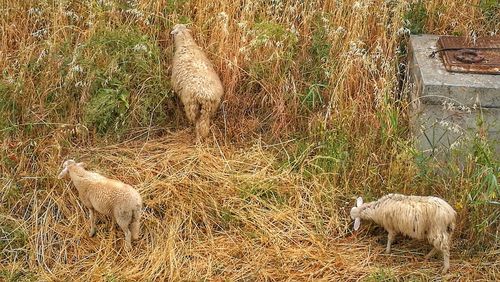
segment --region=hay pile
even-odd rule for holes
[[[340,278],[351,280],[370,277],[374,279],[397,276],[403,278],[432,279],[442,266],[439,258],[424,263],[423,254],[431,247],[411,240],[396,243],[393,255],[383,254],[386,233],[379,228],[353,235],[349,228],[351,223],[346,212],[352,204],[350,199],[345,199],[340,187],[326,187],[313,179],[307,179],[300,174],[280,167],[279,162],[270,152],[272,147],[259,142],[239,147],[214,144],[195,147],[186,143],[187,133],[183,132],[154,140],[130,140],[119,144],[71,148],[69,155],[87,163],[89,168],[134,185],[143,196],[145,208],[141,237],[130,253],[124,252],[123,233],[108,219],[99,218],[97,235],[91,239],[88,235],[89,226],[88,212],[78,200],[76,190],[69,182],[56,179],[61,160],[50,152],[58,151],[48,145],[52,137],[32,142],[39,158],[45,158],[31,175],[20,175],[14,180],[3,179],[1,198],[4,203],[15,192],[15,185],[32,188],[18,193],[18,201],[3,207],[1,221],[10,231],[3,230],[2,270],[13,278],[30,277],[38,281],[68,280],[113,281],[236,280],[252,281],[261,280],[317,280],[334,281]],[[499,263],[494,252],[470,259],[461,257],[459,246],[452,250],[451,272],[446,276],[453,280],[459,277],[493,279],[499,275]],[[21,157],[18,161],[22,166],[29,163]],[[24,241],[24,248],[17,248]]]

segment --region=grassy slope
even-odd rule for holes
[[[301,280],[346,278],[355,279],[432,279],[442,264],[439,259],[423,263],[422,256],[429,247],[410,240],[401,240],[390,257],[383,254],[385,231],[369,227],[352,235],[347,214],[357,194],[370,200],[388,192],[438,195],[448,200],[458,211],[460,219],[449,278],[494,279],[499,276],[498,255],[498,210],[488,202],[498,199],[498,161],[479,135],[457,148],[468,155],[465,169],[452,162],[444,164],[423,158],[412,147],[407,135],[404,70],[404,49],[407,31],[466,35],[473,31],[480,35],[499,29],[499,11],[495,1],[427,1],[423,4],[376,1],[367,2],[307,1],[303,4],[276,1],[217,1],[174,1],[102,2],[90,4],[53,1],[2,3],[0,58],[0,131],[2,142],[0,169],[1,279],[62,279],[66,277],[114,280],[158,279]],[[196,40],[205,47],[221,75],[226,90],[225,99],[215,123],[212,140],[200,147],[192,146],[179,105],[170,90],[168,77],[172,46],[169,29],[176,22],[191,22]],[[70,156],[87,162],[90,167],[136,186],[144,197],[146,209],[142,237],[130,255],[122,250],[122,233],[107,220],[101,220],[96,238],[88,238],[88,220],[73,188],[66,182],[54,179],[62,161]],[[450,172],[437,175],[435,167],[445,165]]]

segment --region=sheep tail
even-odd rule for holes
[[[447,228],[447,232],[450,234],[452,234],[454,231],[456,227],[456,223],[454,221],[450,223]]]
[[[131,235],[133,240],[137,240],[139,237],[140,226],[140,222],[141,214],[142,212],[140,207],[138,207],[132,211],[132,220],[130,225]]]

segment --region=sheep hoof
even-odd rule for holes
[[[90,229],[89,236],[91,237],[95,236],[96,232],[95,228],[94,230],[93,228],[91,231]]]

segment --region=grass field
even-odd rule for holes
[[[242,1],[161,0],[157,1],[12,1],[0,0],[0,22],[0,281],[282,281],[352,281],[500,280],[499,162],[481,128],[452,150],[457,159],[444,162],[427,157],[415,149],[408,128],[407,41],[410,33],[450,34],[467,36],[497,34],[500,29],[500,6],[496,0],[368,1],[282,1],[278,0]],[[431,249],[427,244],[398,236],[391,255],[384,254],[386,231],[372,224],[363,224],[361,230],[353,232],[349,211],[358,195],[369,201],[391,192],[442,197],[457,210],[458,220],[449,273],[441,277],[442,257],[424,261],[423,255]],[[187,23],[220,74],[226,92],[208,139],[203,145],[194,145],[192,132],[182,112],[182,106],[170,88],[169,77],[173,46],[170,30],[175,23]],[[89,168],[131,184],[140,192],[145,203],[141,237],[130,253],[123,249],[123,232],[108,218],[99,218],[97,236],[89,238],[88,212],[69,181],[56,179],[63,161],[69,158],[85,161]]]

